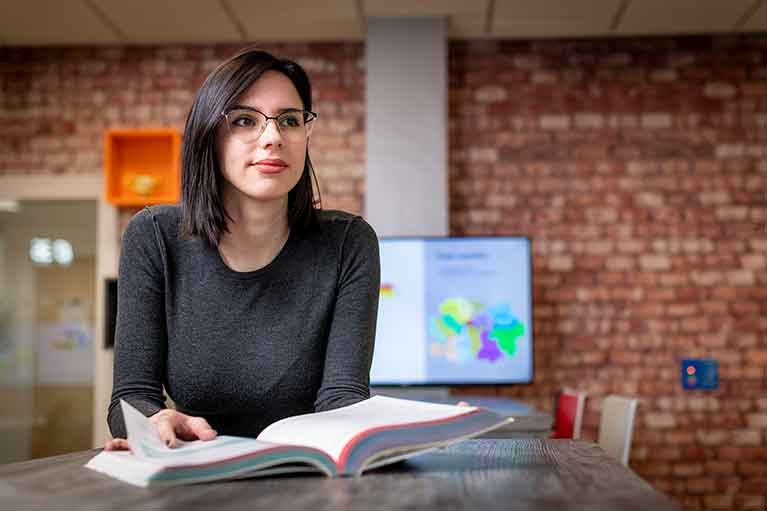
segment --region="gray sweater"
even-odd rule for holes
[[[132,218],[123,236],[119,273],[113,391],[107,419],[113,436],[126,437],[119,399],[124,399],[148,416],[165,407],[163,387],[180,412],[203,417],[221,434],[255,436],[270,423],[289,416],[348,405],[369,397],[369,371],[371,366],[380,280],[378,245],[374,231],[362,218],[338,211],[319,211],[320,225],[315,231],[301,235],[292,231],[283,249],[269,265],[252,272],[236,272],[225,265],[216,248],[205,241],[180,239],[180,214],[178,206],[158,206],[144,209]]]

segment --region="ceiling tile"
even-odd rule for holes
[[[334,40],[360,40],[363,36],[363,28],[355,0],[263,0],[256,2],[252,0],[226,0],[239,22],[245,29],[248,39],[252,41],[311,41]]]
[[[744,13],[754,4],[752,0],[632,0],[621,19],[616,34],[667,34],[731,32]]]
[[[4,1],[0,18],[0,39],[6,45],[31,45],[35,46],[56,45],[106,44],[119,42],[117,35],[81,0],[60,1],[54,0],[26,0],[22,1]]]
[[[367,17],[437,17],[444,16],[448,17],[449,37],[454,38],[484,37],[485,33],[485,27],[490,0],[477,0],[473,1],[459,0],[423,0],[416,2],[409,0],[363,0],[363,15]]]
[[[241,36],[219,1],[207,0],[165,0],[161,1],[151,0],[92,0],[111,22],[115,24],[126,37],[126,43],[163,43],[241,41]]]
[[[748,31],[767,31],[767,2],[762,2],[760,6],[754,14],[747,19],[742,29]]]
[[[560,37],[594,35],[602,35],[608,33],[612,21],[621,4],[621,0],[583,0],[579,2],[555,0],[497,0],[492,21],[491,34],[495,37]]]
[[[676,34],[729,32],[754,6],[755,0],[630,0],[615,32],[610,32],[610,26],[624,0],[494,0],[490,33],[485,33],[490,0],[221,0],[3,0],[0,21],[0,45],[89,45],[126,43],[155,44],[186,42],[253,42],[359,40],[364,39],[364,17],[381,17],[447,16],[449,24],[449,38],[517,38]],[[739,31],[767,31],[767,2],[763,1]],[[233,21],[225,5],[230,7]]]

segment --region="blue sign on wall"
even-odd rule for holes
[[[718,364],[716,360],[710,359],[683,359],[681,363],[681,377],[682,385],[685,390],[701,389],[706,390],[711,390],[718,389],[719,385],[718,370]]]

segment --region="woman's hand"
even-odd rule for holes
[[[168,409],[164,409],[148,418],[155,426],[162,440],[171,448],[177,445],[177,438],[184,440],[211,440],[216,438],[217,434],[204,418],[190,416],[174,410]],[[113,450],[129,450],[130,448],[126,439],[116,438],[106,443],[104,449],[108,451]]]

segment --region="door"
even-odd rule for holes
[[[93,387],[97,206],[96,201],[40,201],[4,201],[0,210],[0,463],[43,457],[91,448],[92,443]]]

